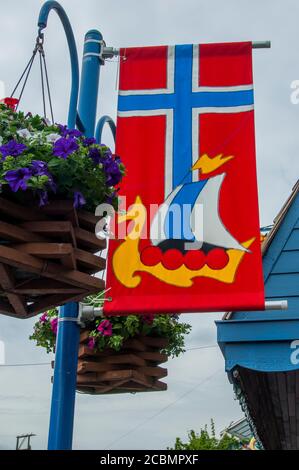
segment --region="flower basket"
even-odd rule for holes
[[[78,355],[77,388],[79,392],[90,394],[129,393],[166,390],[167,386],[161,379],[167,376],[167,369],[160,366],[171,357],[177,357],[185,351],[185,335],[190,332],[191,326],[181,321],[178,315],[160,315],[147,314],[143,315],[114,316],[110,317],[102,316],[89,322],[81,332]],[[37,346],[45,348],[48,353],[55,352],[56,337],[58,330],[58,309],[53,309],[44,313],[35,324],[30,339],[36,341]],[[100,306],[103,302],[105,290],[87,298],[86,303],[91,306]]]
[[[111,204],[116,209],[118,205],[117,187],[124,173],[124,168],[119,157],[112,154],[109,148],[96,142],[94,138],[86,138],[78,129],[69,129],[64,125],[47,123],[42,117],[15,111],[15,107],[10,100],[4,100],[4,104],[0,104],[0,313],[20,318],[27,318],[54,307],[72,301],[77,301],[103,289],[105,283],[93,275],[105,268],[105,260],[95,254],[106,248],[106,240],[97,238],[95,234],[96,225],[100,218],[93,215],[96,208],[103,203]]]
[[[98,239],[95,234],[95,226],[99,218],[86,211],[75,209],[71,200],[58,200],[40,208],[29,207],[19,203],[13,202],[7,197],[0,197],[0,282],[1,290],[0,311],[4,314],[20,318],[27,318],[35,315],[45,310],[70,301],[79,300],[104,288],[104,282],[93,275],[105,268],[105,260],[95,254],[106,247],[106,240]]]
[[[140,335],[125,341],[120,351],[115,351],[111,349],[107,349],[102,352],[96,352],[88,347],[88,341],[90,333],[88,330],[81,332],[80,340],[77,382],[77,390],[84,393],[93,394],[130,393],[150,391],[162,391],[167,390],[167,384],[159,380],[167,376],[167,369],[159,365],[169,360],[167,355],[161,352],[168,344],[167,338],[160,337],[144,336]]]

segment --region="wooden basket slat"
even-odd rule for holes
[[[23,296],[19,294],[13,293],[11,291],[15,286],[15,281],[11,271],[10,267],[4,264],[0,263],[0,284],[2,288],[7,292],[7,298],[10,304],[15,311],[18,311],[19,315],[26,318],[27,312],[27,306]]]
[[[60,217],[67,220],[71,222],[73,226],[79,226],[79,221],[77,211],[74,207],[73,202],[69,200],[58,200],[50,203],[42,208],[42,212],[47,215],[53,217]]]
[[[0,214],[4,214],[11,218],[14,223],[16,220],[26,221],[30,221],[45,220],[48,218],[38,209],[31,208],[27,206],[18,204],[2,197],[0,197]]]
[[[0,300],[0,309],[1,313],[7,316],[15,317],[16,315],[15,311],[11,305],[11,304],[4,300]]]
[[[88,330],[84,330],[80,332],[80,343],[84,343],[87,342],[89,337],[90,333]]]
[[[78,377],[82,375],[87,376],[91,378],[92,376],[96,377],[98,372],[103,372],[111,370],[115,370],[119,368],[119,365],[117,364],[101,363],[103,362],[97,363],[96,364],[96,368],[92,369],[93,368],[89,369],[86,365],[86,361],[82,360],[79,359],[78,364],[77,373],[78,371]]]
[[[106,260],[102,257],[92,254],[87,251],[82,250],[77,248],[74,249],[74,254],[79,267],[83,266],[85,271],[89,272],[90,273],[96,273],[105,269],[106,267]]]
[[[24,199],[22,203],[10,200],[16,196],[3,194],[0,198],[0,263],[6,267],[6,275],[2,276],[2,284],[0,281],[0,313],[21,318],[27,318],[48,309],[73,300],[83,300],[86,296],[104,289],[104,281],[91,275],[105,269],[105,260],[92,254],[103,249],[106,243],[97,239],[95,235],[95,224],[100,219],[82,210],[79,223],[78,211],[73,207],[73,201],[67,200],[53,202],[40,209],[30,206],[30,202]]]
[[[122,349],[119,352],[108,349],[101,352],[97,352],[88,348],[87,344],[90,333],[87,329],[81,332],[80,337],[79,358],[78,362],[77,389],[86,393],[98,394],[111,393],[123,393],[141,391],[161,391],[167,389],[167,385],[159,380],[167,376],[167,369],[158,366],[159,363],[164,362],[168,359],[166,355],[160,353],[160,349],[166,346],[167,342],[166,338],[157,338],[141,335],[124,342]]]
[[[140,357],[146,360],[154,363],[157,364],[163,363],[168,361],[168,356],[159,352],[155,352],[151,351],[151,352],[146,351],[144,352],[140,352]]]
[[[80,227],[92,232],[95,233],[95,229],[97,222],[102,218],[89,212],[80,209],[80,210],[77,211],[78,218]]]
[[[115,388],[118,387],[122,386],[122,385],[127,382],[124,380],[120,380],[120,381],[108,384],[90,386],[89,384],[83,384],[79,386],[81,387],[76,389],[83,392],[83,393],[96,394],[105,394],[109,393],[114,392]]]
[[[169,343],[167,339],[165,338],[158,337],[154,337],[144,336],[143,339],[143,343],[148,346],[156,348],[164,349],[168,344]]]
[[[0,221],[0,243],[12,241],[17,242],[42,242],[47,240],[44,237],[25,229],[20,226],[17,226],[6,222]]]
[[[57,306],[60,306],[72,301],[79,301],[83,299],[87,294],[82,293],[80,294],[74,294],[72,295],[68,294],[64,294],[50,295],[44,298],[42,297],[36,302],[28,307],[28,312],[27,317],[29,318],[34,316],[41,312],[45,311],[47,309],[53,308]]]
[[[104,282],[99,279],[74,270],[66,270],[55,264],[50,262],[46,263],[36,257],[18,251],[9,247],[4,247],[0,245],[0,262],[13,266],[21,268],[26,271],[39,274],[43,277],[46,277],[54,279],[59,279],[64,282],[76,285],[81,288],[90,288],[94,291],[98,291],[104,289]]]
[[[143,340],[138,337],[136,338],[131,338],[125,341],[123,346],[125,350],[126,349],[138,351],[145,351],[147,350],[147,346],[144,344]]]
[[[68,243],[29,243],[25,244],[14,245],[13,247],[21,251],[35,256],[39,258],[50,259],[55,259],[60,261],[62,265],[69,269],[77,269],[77,266],[75,254],[72,244]]]
[[[142,366],[144,367],[139,367],[138,366],[137,371],[145,375],[146,376],[162,378],[166,377],[168,374],[168,372],[166,368],[158,367],[160,366],[155,367],[151,366]]]
[[[38,234],[43,235],[49,238],[57,239],[63,242],[67,242],[72,243],[73,246],[76,247],[76,239],[73,226],[70,221],[39,221],[37,222],[26,222],[21,224],[22,227],[30,231]]]
[[[34,296],[43,295],[54,294],[58,293],[63,294],[78,294],[86,292],[84,289],[78,289],[78,287],[69,284],[65,284],[55,280],[49,279],[37,278],[39,279],[30,280],[23,282],[17,283],[12,291],[13,293],[27,295],[36,295]]]
[[[94,253],[102,250],[106,248],[107,244],[105,239],[101,239],[97,238],[94,232],[91,232],[81,228],[75,228],[74,230],[78,248],[83,249],[92,253]]]
[[[136,355],[132,354],[120,354],[116,356],[108,356],[101,358],[101,362],[97,362],[89,360],[84,360],[84,359],[80,361],[80,371],[95,371],[95,372],[102,368],[102,364],[114,364],[118,365],[123,364],[131,366],[146,366],[146,361]]]

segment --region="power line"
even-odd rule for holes
[[[51,365],[51,362],[46,362],[48,363],[28,363],[10,364],[0,364],[0,368],[3,367],[21,367],[36,366],[40,366]]]
[[[130,430],[122,435],[118,438],[109,444],[104,450],[109,450],[110,447],[129,435],[130,434],[146,424],[153,419],[164,412],[183,398],[194,391],[202,385],[210,380],[220,372],[223,370],[219,369],[211,375],[204,379],[198,383],[193,387],[184,393],[175,400],[170,403],[157,412],[156,412],[151,416],[140,423]]]
[[[44,363],[26,363],[6,364],[0,364],[0,368],[5,367],[23,367],[38,366],[42,366],[51,365],[51,362],[46,362]],[[205,349],[214,348],[218,347],[218,345],[206,345],[204,346],[189,348],[186,349],[185,352],[195,350]]]
[[[202,349],[217,348],[218,347],[217,343],[216,345],[208,345],[197,347],[187,348],[185,351],[199,350]]]

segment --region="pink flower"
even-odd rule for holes
[[[56,335],[57,333],[58,323],[58,319],[57,317],[50,319],[51,328],[52,332]]]
[[[89,349],[95,349],[96,343],[96,339],[93,337],[89,337],[88,346]]]
[[[154,320],[155,315],[153,314],[146,314],[142,316],[142,318],[144,322],[145,323],[149,325],[153,325],[152,324]]]
[[[48,321],[48,315],[46,311],[40,318],[39,321],[42,323],[44,323]]]
[[[97,329],[103,336],[111,336],[112,334],[112,325],[110,321],[108,320],[103,320],[100,324]]]

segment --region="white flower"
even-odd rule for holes
[[[25,129],[18,130],[17,133],[20,137],[25,139],[29,139],[33,136],[32,135],[28,130],[29,129],[23,128]]]
[[[0,145],[2,145],[3,141],[3,137],[1,135],[0,137]]]
[[[59,134],[55,133],[52,133],[47,135],[47,142],[54,143],[61,137]]]

